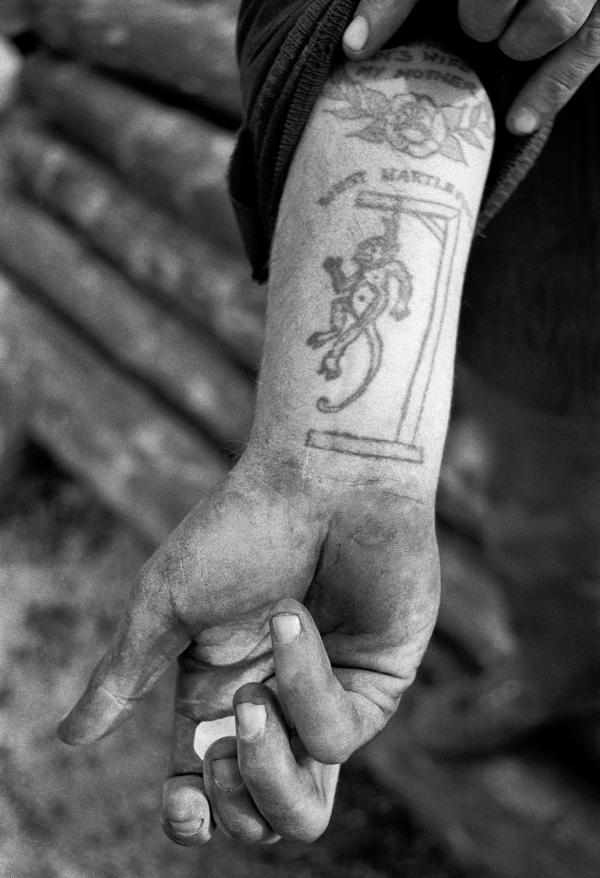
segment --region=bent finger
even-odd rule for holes
[[[296,753],[292,748],[282,713],[273,692],[260,684],[247,684],[237,692],[234,700],[237,722],[237,753],[240,772],[260,812],[277,833],[288,839],[312,841],[319,837],[327,826],[331,815],[340,766],[322,765],[308,756],[296,738]]]
[[[192,846],[201,845],[210,840],[214,830],[209,804],[205,792],[203,776],[196,774],[170,776],[164,783],[163,790],[162,823],[166,835],[177,844],[184,846]]]
[[[227,836],[246,843],[271,843],[277,841],[279,837],[258,809],[244,781],[238,765],[236,737],[228,737],[216,741],[207,751],[204,766],[205,783],[215,821],[219,827]]]
[[[167,589],[151,578],[142,578],[130,598],[129,605],[112,646],[97,666],[84,693],[69,714],[59,725],[58,734],[65,743],[73,744],[91,743],[107,735],[132,714],[137,703],[189,643],[188,635],[174,617]]]
[[[376,703],[365,696],[345,689],[333,671],[320,635],[308,610],[296,601],[286,600],[278,603],[274,609],[271,621],[272,644],[279,697],[286,712],[293,722],[298,734],[308,753],[320,762],[334,764],[345,762],[353,752],[369,740],[384,727],[388,718]]]
[[[504,30],[519,1],[519,0],[483,0],[459,0],[458,15],[461,26],[464,32],[473,39],[480,42],[488,42],[498,39]]]
[[[346,30],[343,37],[343,45],[345,53],[350,60],[358,60],[370,57],[387,43],[406,19],[419,0],[361,0],[356,10],[354,18]]]
[[[165,833],[176,843],[188,846],[204,844],[209,840],[215,828],[207,796],[204,775],[204,760],[206,752],[215,741],[236,731],[233,715],[212,721],[199,722],[195,719],[180,712],[175,712],[168,773],[163,789],[162,823]]]
[[[499,42],[500,49],[508,56],[519,61],[528,61],[543,57],[569,40],[579,31],[589,15],[595,0],[571,0],[561,3],[549,3],[545,0],[530,0],[509,25]]]
[[[513,103],[507,116],[507,127],[516,134],[523,135],[531,134],[542,125],[551,121],[570,99],[600,63],[600,6],[596,6],[579,33],[547,59],[537,70],[521,91]]]

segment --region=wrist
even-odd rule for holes
[[[299,439],[281,428],[266,433],[258,428],[253,431],[239,466],[271,488],[289,497],[300,496],[310,498],[319,510],[326,512],[336,510],[342,505],[356,503],[359,495],[365,492],[411,497],[433,510],[440,466],[433,467],[428,463],[340,452],[313,446],[307,439],[308,433]]]

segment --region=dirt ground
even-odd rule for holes
[[[286,842],[253,850],[217,836],[204,850],[182,850],[163,838],[158,822],[160,780],[169,730],[170,680],[163,680],[129,724],[93,748],[70,749],[55,739],[55,725],[75,700],[108,641],[132,577],[148,555],[148,547],[95,501],[85,488],[63,475],[42,453],[31,447],[19,462],[17,477],[5,488],[0,521],[0,649],[4,671],[0,683],[0,752],[3,782],[0,791],[0,875],[10,878],[179,878],[202,874],[203,878],[392,878],[446,878],[459,874],[413,824],[405,811],[358,766],[349,765],[344,772],[334,818],[325,836],[315,845]]]

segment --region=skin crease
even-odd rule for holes
[[[480,42],[497,42],[501,50],[509,57],[519,61],[543,60],[515,99],[506,117],[506,125],[514,134],[527,135],[554,118],[597,67],[600,62],[600,5],[593,0],[529,0],[517,7],[517,0],[460,0],[458,8],[459,21],[466,35]],[[344,48],[347,56],[354,60],[369,58],[385,45],[406,19],[419,0],[361,0],[356,9],[355,16],[344,37]]]
[[[343,72],[347,89],[374,87],[380,108],[392,100],[425,113],[426,126],[436,125],[424,158],[401,151],[411,144],[396,127],[377,143],[355,136],[356,122],[345,118],[338,101],[325,95],[318,100],[299,147],[286,184],[273,251],[265,348],[254,427],[243,456],[219,491],[201,502],[143,568],[111,651],[102,660],[81,699],[61,725],[60,734],[68,744],[90,743],[117,728],[162,672],[179,656],[173,744],[163,803],[163,826],[173,840],[186,845],[206,843],[215,828],[247,842],[270,842],[279,837],[313,840],[325,830],[330,816],[340,764],[384,727],[414,676],[435,622],[439,598],[439,563],[434,524],[434,500],[449,411],[462,280],[472,232],[471,220],[452,193],[459,192],[471,215],[476,215],[492,148],[492,134],[484,126],[461,147],[449,140],[440,107],[456,122],[491,117],[485,93],[472,76],[475,92],[432,78],[422,83],[421,103],[410,91],[411,84],[387,74],[397,68],[393,52],[382,53],[375,82],[357,65]],[[456,230],[448,276],[440,287],[441,219],[423,224],[411,213],[402,214],[394,234],[415,288],[403,321],[393,317],[395,290],[390,286],[387,310],[376,318],[385,356],[370,388],[343,411],[323,415],[315,404],[325,391],[333,398],[347,398],[366,367],[366,349],[358,338],[340,360],[339,375],[330,381],[318,370],[324,349],[313,350],[306,340],[328,325],[334,289],[323,265],[329,256],[341,260],[346,272],[361,241],[383,234],[385,199],[450,216]],[[427,338],[436,339],[426,383],[420,385],[419,439],[423,455],[416,460],[328,450],[308,444],[309,431],[322,425],[343,432],[348,422],[364,435],[375,428],[395,434],[401,401],[390,381],[410,379],[414,358]],[[229,715],[236,706],[237,738],[219,738],[200,761],[192,746],[197,723]],[[444,193],[427,182],[387,182],[382,170],[410,163],[450,182]],[[355,206],[375,189],[384,196],[384,209]],[[356,182],[323,206],[318,199],[348,178]],[[428,330],[433,313],[441,315],[437,334]],[[414,66],[423,64],[420,46],[413,46]],[[296,626],[296,636],[284,638]]]

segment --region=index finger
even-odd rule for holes
[[[581,29],[571,40],[551,55],[540,66],[522,89],[513,103],[507,116],[507,127],[518,135],[531,134],[544,124],[550,122],[565,105],[600,63],[600,5],[597,4]]]
[[[356,10],[354,19],[344,33],[343,42],[344,51],[350,60],[358,60],[370,57],[385,45],[404,22],[419,0],[361,0]]]
[[[571,0],[567,2],[557,3],[546,0],[530,0],[510,23],[499,41],[499,46],[504,53],[518,61],[527,61],[542,57],[565,43],[576,34],[586,20],[594,4],[594,0]]]

